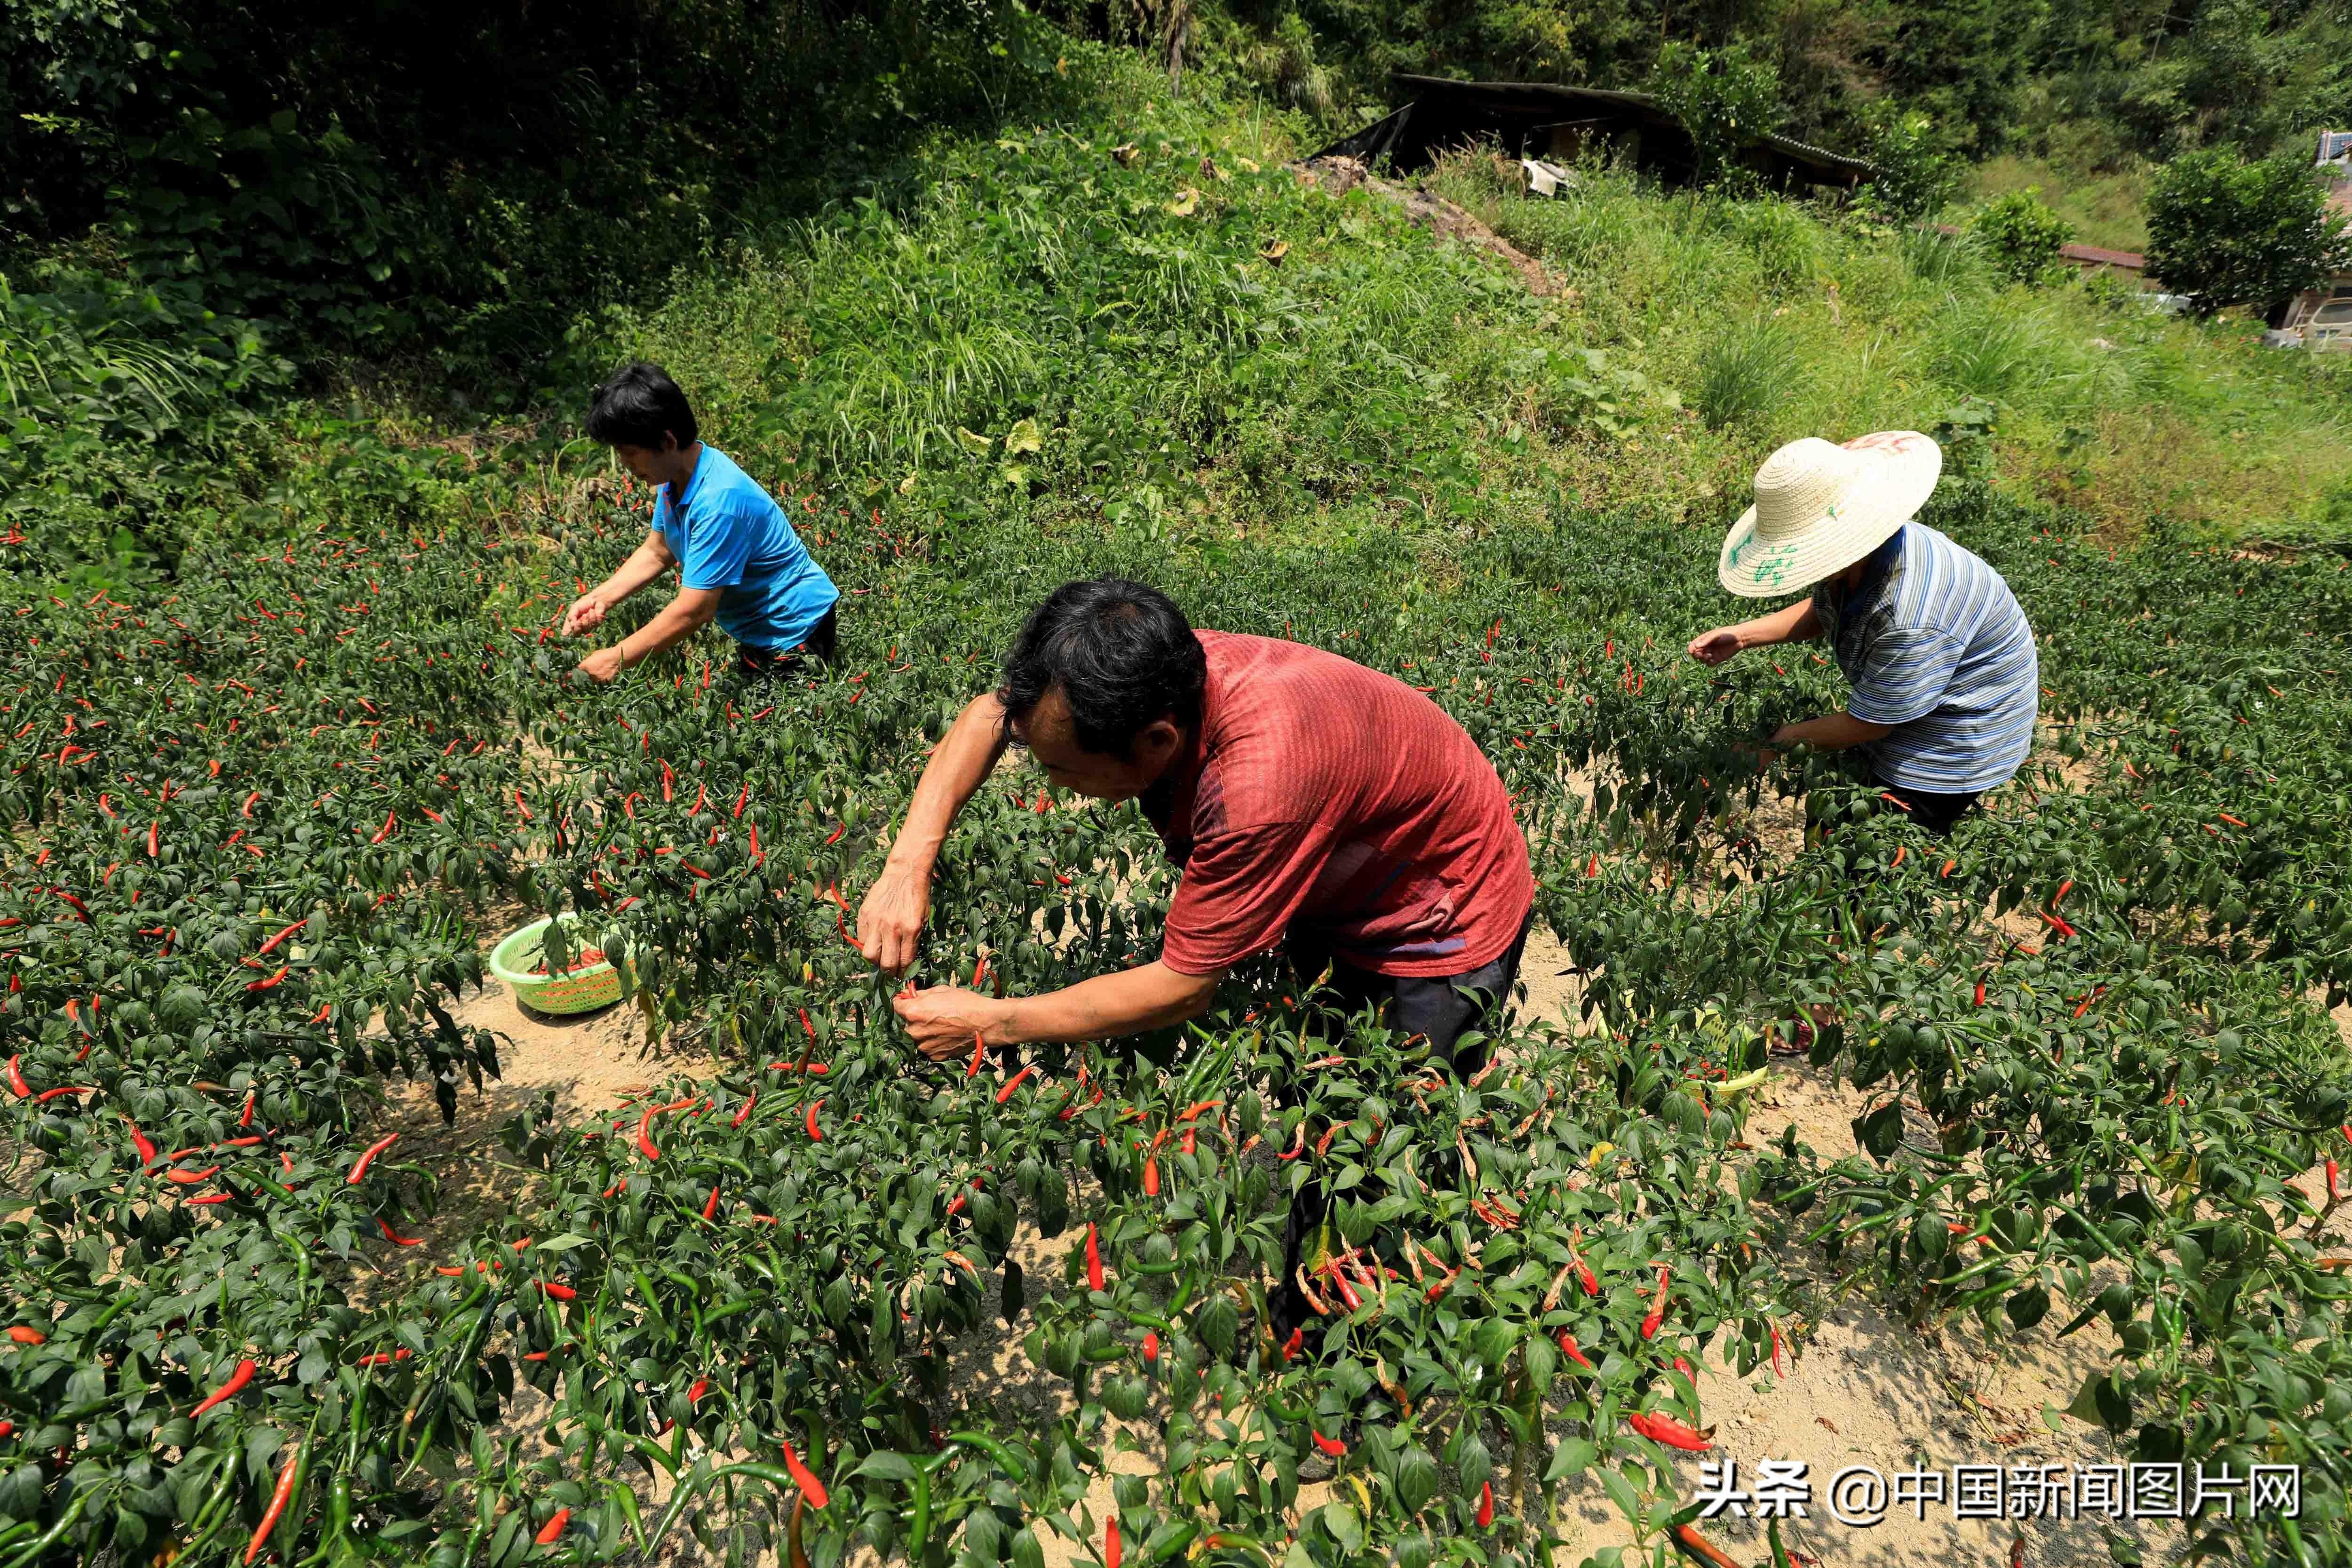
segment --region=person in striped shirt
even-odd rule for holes
[[[2030,753],[2038,710],[2039,674],[2035,636],[2006,581],[1978,555],[1915,518],[1939,477],[1941,456],[1936,442],[1916,432],[1883,432],[1839,446],[1811,437],[1774,452],[1757,475],[1757,503],[1734,525],[1718,557],[1718,581],[1736,595],[1761,597],[1810,589],[1806,596],[1770,615],[1703,633],[1688,645],[1701,664],[1718,666],[1747,648],[1822,637],[1853,689],[1843,710],[1782,726],[1764,741],[1764,757],[1798,743],[1827,750],[1862,749],[1875,785],[1925,831],[1941,837],[1989,791],[2011,778]]]

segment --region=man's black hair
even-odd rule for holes
[[[1005,658],[997,696],[1011,720],[1025,721],[1048,692],[1059,686],[1069,707],[1077,744],[1090,752],[1129,758],[1136,737],[1155,721],[1167,717],[1187,731],[1198,725],[1206,678],[1206,657],[1186,616],[1171,600],[1153,587],[1106,574],[1064,584],[1033,611]]]
[[[640,361],[624,365],[599,385],[593,397],[587,426],[590,437],[608,446],[631,446],[660,450],[665,432],[675,436],[680,449],[692,445],[698,438],[698,423],[683,392],[660,365]]]

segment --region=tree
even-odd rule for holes
[[[2208,315],[2229,305],[2252,305],[2267,312],[2339,271],[2352,269],[2352,241],[2344,215],[2330,211],[2326,193],[2307,163],[2293,155],[2248,162],[2225,148],[2184,153],[2159,170],[2150,184],[2147,201],[2148,271],[2169,289],[2187,295],[2198,314]]]
[[[1661,48],[1649,89],[1690,135],[1696,153],[1695,178],[1703,184],[1719,184],[1732,173],[1740,153],[1783,119],[1778,67],[1738,42],[1713,50],[1675,40]]]

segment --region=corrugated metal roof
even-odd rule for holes
[[[2319,132],[2317,163],[2326,163],[2352,156],[2352,131],[2324,131]]]

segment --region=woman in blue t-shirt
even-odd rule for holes
[[[597,388],[587,421],[590,436],[610,446],[631,474],[657,488],[650,531],[644,543],[609,578],[572,605],[562,629],[571,637],[598,627],[611,609],[671,569],[679,570],[680,592],[638,631],[581,659],[580,671],[603,683],[715,620],[739,645],[741,671],[761,678],[794,668],[804,655],[829,662],[835,654],[836,587],[809,555],[777,501],[726,456],[698,440],[698,422],[683,393],[660,367],[638,361],[624,367]]]

